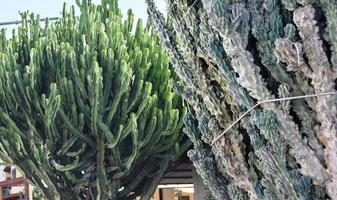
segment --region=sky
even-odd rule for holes
[[[0,0],[2,1],[0,9],[0,22],[14,21],[20,19],[19,11],[24,11],[28,10],[37,14],[40,14],[41,17],[53,17],[60,16],[62,9],[64,1],[68,4],[75,4],[75,0],[4,0]],[[145,0],[119,0],[119,5],[123,13],[126,13],[129,8],[133,10],[136,19],[141,18],[145,20],[147,17]],[[159,9],[163,12],[165,12],[165,0],[155,0]],[[100,0],[91,0],[95,3],[100,3]],[[6,26],[6,28],[10,29],[14,26]]]

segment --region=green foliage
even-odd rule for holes
[[[213,197],[211,192],[206,188],[204,192],[203,200],[214,200],[214,197]]]
[[[337,104],[336,95],[323,96],[260,105],[244,118],[217,141],[212,142],[242,114],[257,103],[264,100],[336,91],[337,63],[337,0],[254,0],[250,1],[232,0],[168,0],[168,15],[172,23],[167,25],[162,15],[156,8],[153,0],[147,0],[149,17],[150,22],[170,56],[174,69],[183,83],[182,95],[193,109],[193,115],[189,114],[185,122],[186,126],[185,131],[194,143],[194,149],[188,153],[197,171],[212,194],[217,200],[232,199],[328,199],[337,199]]]
[[[33,194],[33,200],[46,200],[46,199],[43,195],[38,188],[35,187],[32,192]]]
[[[38,15],[22,13],[23,24],[16,29],[10,39],[6,39],[4,29],[0,35],[0,158],[17,165],[35,185],[39,187],[48,200],[60,199],[111,199],[116,200],[131,199],[139,195],[144,199],[149,199],[170,163],[191,145],[181,131],[185,112],[180,97],[171,90],[174,82],[166,52],[158,45],[156,37],[139,20],[134,30],[134,15],[129,11],[124,22],[116,0],[102,0],[100,5],[93,5],[90,0],[76,1],[81,11],[80,18],[75,15],[74,7],[69,9],[65,6],[62,18],[54,23],[40,24]]]

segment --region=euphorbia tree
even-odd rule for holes
[[[23,14],[23,24],[15,31],[10,39],[5,39],[6,32],[2,30],[0,44],[0,158],[18,166],[33,183],[37,184],[48,200],[61,199],[130,199],[139,195],[148,200],[172,160],[185,150],[188,144],[180,131],[185,110],[182,106],[180,98],[172,91],[173,79],[166,53],[157,43],[157,38],[142,26],[142,21],[138,21],[137,27],[133,30],[133,13],[129,12],[124,22],[116,0],[102,0],[101,5],[95,6],[88,0],[77,3],[81,11],[80,17],[76,17],[73,6],[70,11],[64,10],[62,18],[54,23],[40,24],[38,16]]]
[[[337,71],[337,0],[167,0],[172,27],[167,25],[162,15],[156,8],[153,0],[147,0],[151,22],[171,58],[175,70],[185,85],[184,97],[195,111],[194,116],[188,115],[186,122],[186,131],[194,142],[194,150],[189,151],[189,155],[201,177],[217,200],[233,199],[237,200],[250,199],[276,200],[280,199],[337,199],[337,97],[336,93]],[[232,127],[231,126],[240,116],[255,105],[261,102],[296,96],[307,96],[301,99],[261,104]],[[329,92],[330,95],[311,96]],[[231,127],[226,133],[227,127]]]

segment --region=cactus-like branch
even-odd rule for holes
[[[173,66],[185,86],[183,96],[194,109],[195,118],[198,122],[198,129],[186,129],[202,136],[196,138],[189,132],[195,147],[189,154],[209,190],[215,198],[220,199],[219,190],[226,191],[226,198],[234,199],[233,191],[228,188],[218,188],[214,179],[204,175],[217,173],[222,179],[227,181],[226,185],[233,184],[246,191],[250,199],[325,199],[326,192],[331,199],[336,198],[335,167],[337,162],[332,152],[336,152],[336,97],[330,95],[269,104],[262,104],[251,112],[251,116],[244,117],[241,123],[234,126],[212,146],[210,142],[215,138],[244,112],[259,102],[280,97],[302,96],[335,91],[336,33],[335,19],[336,1],[279,0],[235,1],[205,0],[190,1],[178,0],[168,0],[169,21],[173,23],[167,25],[152,0],[147,0],[151,24],[157,33],[163,45],[171,55]],[[216,160],[212,167],[204,165],[198,158],[202,156],[207,157],[216,156]],[[198,75],[192,76],[187,72],[192,69]],[[212,150],[206,156],[205,150]],[[185,123],[188,127],[194,124]],[[179,73],[182,69],[187,73]]]
[[[157,37],[150,32],[148,28],[144,28],[141,19],[133,31],[133,13],[129,12],[126,20],[123,19],[116,0],[102,0],[100,5],[93,5],[90,0],[77,1],[82,14],[77,18],[73,6],[69,11],[65,5],[62,18],[52,24],[47,20],[46,25],[40,25],[39,16],[22,12],[23,24],[15,31],[10,39],[6,39],[5,30],[0,33],[0,139],[1,158],[18,166],[33,183],[40,187],[46,198],[51,200],[62,199],[109,199],[120,200],[140,196],[146,200],[150,198],[163,175],[174,160],[188,149],[190,143],[181,130],[186,111],[179,96],[173,92],[173,85],[176,80],[171,68],[167,54],[158,44]]]

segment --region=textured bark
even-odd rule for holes
[[[317,199],[336,198],[337,135],[336,131],[337,103],[335,95],[264,104],[255,109],[212,145],[212,141],[243,113],[257,103],[270,99],[336,91],[336,52],[337,30],[336,21],[337,5],[335,0],[267,0],[245,1],[213,0],[168,0],[168,24],[157,9],[153,0],[147,0],[150,23],[170,56],[174,68],[185,87],[182,91],[182,95],[194,110],[186,123],[186,130],[195,147],[189,154],[198,172],[215,198],[220,199]],[[208,159],[213,160],[209,166],[203,162]],[[211,174],[217,174],[217,179],[212,178]],[[218,180],[222,180],[222,188],[218,184]]]

